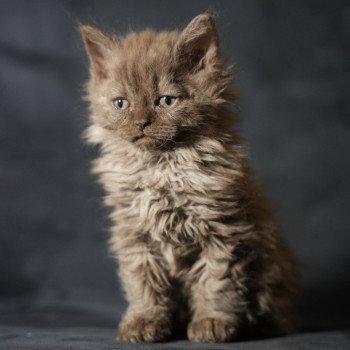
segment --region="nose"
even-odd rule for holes
[[[151,124],[151,121],[147,120],[138,120],[134,122],[136,123],[135,124],[137,128],[141,131],[143,131],[146,127],[147,126]]]

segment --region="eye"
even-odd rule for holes
[[[117,109],[124,109],[128,108],[130,104],[129,104],[128,100],[122,98],[118,98],[113,101],[114,108],[115,107]]]
[[[175,97],[171,97],[171,96],[166,95],[161,97],[160,98],[158,104],[159,106],[164,108],[168,108],[172,105],[173,105],[176,99]]]

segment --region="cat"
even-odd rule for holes
[[[100,156],[93,162],[93,170],[106,190],[105,204],[111,207],[111,230],[110,249],[119,261],[119,273],[129,305],[119,325],[117,339],[121,341],[138,342],[162,341],[168,339],[179,325],[186,327],[189,340],[200,342],[218,342],[233,341],[245,334],[288,334],[295,328],[295,307],[298,296],[298,264],[280,234],[279,228],[256,180],[239,137],[231,127],[237,122],[236,114],[229,105],[237,101],[237,94],[231,83],[231,70],[221,57],[218,33],[212,15],[205,13],[197,16],[181,31],[159,32],[148,30],[138,33],[132,32],[123,37],[107,33],[87,25],[79,26],[90,63],[90,78],[86,87],[91,114],[85,136],[89,143],[100,145]]]

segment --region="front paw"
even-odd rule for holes
[[[118,329],[118,333],[117,340],[122,341],[135,343],[140,342],[156,342],[165,340],[170,337],[171,333],[171,324],[169,319],[165,317],[159,317],[151,318],[146,316],[138,315],[131,315],[125,317],[120,323]]]
[[[200,320],[194,320],[189,324],[187,333],[189,340],[197,342],[228,342],[233,340],[236,336],[236,329],[233,324],[219,319],[211,318],[205,318]]]

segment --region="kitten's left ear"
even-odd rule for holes
[[[218,35],[213,18],[208,14],[202,14],[195,17],[182,32],[176,44],[175,51],[176,56],[180,64],[184,65],[190,69],[194,69],[199,70],[215,64],[219,56],[219,40]]]
[[[103,79],[107,78],[108,70],[107,68],[108,60],[112,55],[112,49],[116,44],[117,39],[103,32],[96,28],[86,25],[81,25],[79,28],[83,39],[84,45],[89,57],[91,66],[91,74],[99,79]]]

